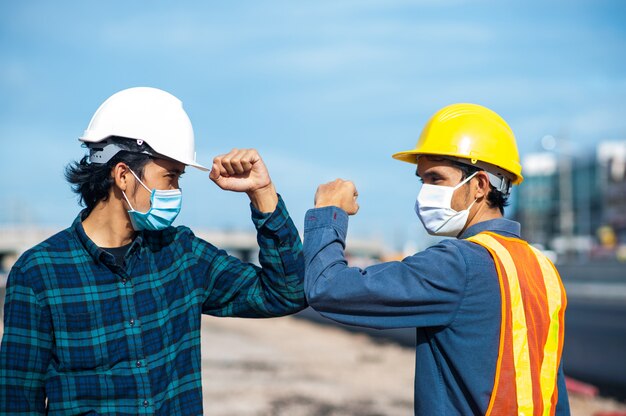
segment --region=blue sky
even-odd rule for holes
[[[209,164],[213,156],[237,147],[255,147],[260,151],[299,228],[318,184],[339,177],[354,180],[360,192],[361,211],[351,222],[351,235],[384,239],[392,245],[424,235],[412,208],[419,188],[410,165],[392,160],[390,154],[413,147],[424,123],[438,108],[453,102],[477,102],[498,111],[514,129],[522,155],[539,149],[542,136],[549,134],[568,139],[577,153],[590,153],[597,141],[626,139],[626,3],[622,1],[559,1],[555,2],[351,0],[345,1],[149,1],[28,1],[20,2],[0,1],[0,165],[3,181],[0,209],[0,223],[25,222],[66,227],[80,210],[62,175],[65,164],[84,155],[77,141],[100,103],[116,91],[133,86],[153,86],[167,90],[181,99],[194,125],[199,162]],[[246,197],[221,191],[201,172],[190,169],[183,182],[184,206],[178,222],[197,228],[250,228]]]

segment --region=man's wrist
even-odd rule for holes
[[[340,203],[330,201],[328,202],[319,202],[315,204],[314,208],[337,207],[336,208],[344,209],[341,207]]]
[[[258,189],[251,191],[246,192],[253,206],[259,211],[263,213],[269,213],[274,212],[278,203],[278,196],[272,181],[270,184]]]

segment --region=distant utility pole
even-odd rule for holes
[[[574,233],[574,225],[575,217],[574,213],[573,188],[573,157],[570,150],[569,140],[561,138],[556,138],[550,135],[547,135],[542,138],[542,145],[545,150],[556,152],[558,161],[559,205],[559,230],[560,236],[564,238],[565,244],[565,253],[567,257],[570,253],[572,248]]]
[[[568,251],[574,234],[574,229],[573,190],[573,165],[570,155],[560,155],[559,160],[559,176],[560,220],[560,233],[566,238]]]

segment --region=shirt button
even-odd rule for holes
[[[123,278],[121,281],[123,285],[126,285],[127,281],[127,279]]]
[[[149,405],[149,402],[146,400],[143,401],[143,406],[146,407],[150,406]]]
[[[135,322],[135,321],[134,319],[130,319],[129,323],[131,327],[134,326]]]
[[[142,366],[142,362],[141,361],[137,361],[136,363],[136,367],[139,368]]]

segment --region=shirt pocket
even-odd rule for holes
[[[107,343],[105,330],[99,322],[98,316],[94,313],[54,313],[53,322],[55,333],[55,348],[58,361],[58,371],[62,372],[81,371],[103,371],[109,369],[109,362],[107,350]]]

